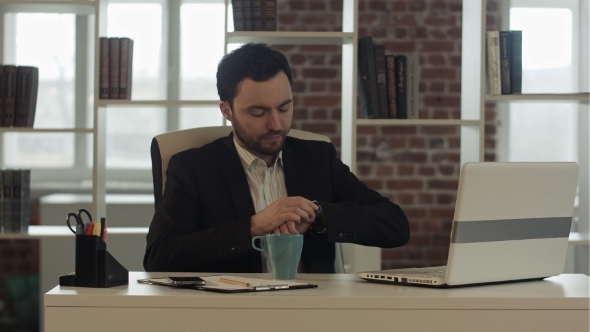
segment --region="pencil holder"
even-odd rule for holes
[[[106,249],[106,243],[97,236],[87,235],[76,235],[75,266],[75,274],[60,277],[60,286],[67,286],[105,288],[128,284],[128,270],[123,267]]]

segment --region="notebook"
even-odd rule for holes
[[[201,278],[206,281],[206,285],[179,285],[171,283],[166,277],[160,278],[137,279],[138,283],[167,286],[181,288],[200,290],[224,293],[239,293],[248,292],[271,291],[291,290],[296,289],[315,288],[319,285],[298,282],[294,281],[272,280],[234,276],[219,275],[213,276],[202,276]]]
[[[365,280],[385,283],[445,287],[541,279],[561,274],[564,268],[578,180],[579,166],[574,162],[561,162],[497,163],[465,163],[461,170],[451,234],[447,266],[358,272],[357,276]]]

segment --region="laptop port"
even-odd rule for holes
[[[388,280],[392,280],[392,277],[388,276],[387,278]]]
[[[385,279],[385,276],[381,275],[380,277],[381,279]]]
[[[403,283],[407,283],[407,278],[401,278],[401,280]]]

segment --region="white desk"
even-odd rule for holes
[[[542,281],[451,289],[434,289],[376,284],[363,281],[352,275],[300,275],[298,280],[318,284],[320,288],[297,290],[233,294],[221,294],[202,291],[176,289],[163,286],[136,284],[138,278],[171,275],[166,273],[130,272],[130,285],[106,289],[56,287],[45,295],[45,331],[289,331],[430,331],[589,331],[589,277],[584,275],[563,275]],[[262,274],[242,274],[246,276],[269,278]]]

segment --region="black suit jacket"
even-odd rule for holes
[[[233,134],[203,146],[181,152],[171,158],[166,172],[167,180],[161,204],[157,208],[148,232],[144,266],[147,271],[251,272],[262,272],[261,256],[251,245],[250,219],[255,212],[245,172],[233,143]],[[404,245],[409,239],[409,228],[407,219],[400,207],[359,181],[337,157],[333,145],[325,142],[303,140],[287,137],[283,151],[283,165],[288,196],[300,196],[320,202],[327,225],[328,234],[318,234],[310,230],[305,233],[301,260],[304,270],[309,273],[334,273],[335,242],[347,242],[384,248]]]

